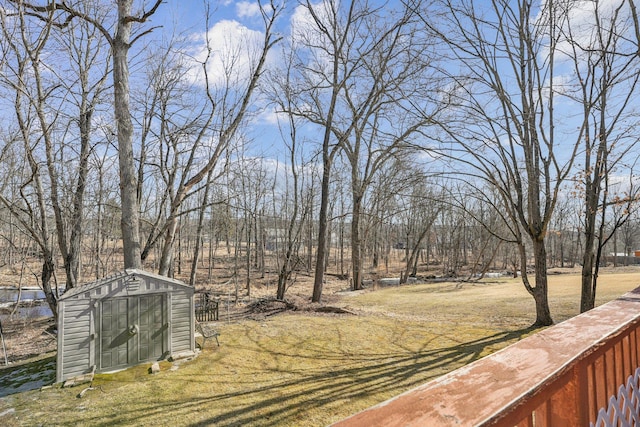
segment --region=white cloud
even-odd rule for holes
[[[246,85],[256,65],[262,45],[264,35],[259,31],[252,30],[233,20],[223,20],[218,22],[205,34],[201,34],[195,37],[196,43],[192,56],[197,63],[193,66],[190,76],[193,81],[204,81],[204,75],[201,65],[207,58],[207,49],[206,40],[209,39],[210,56],[208,60],[207,71],[210,84],[217,87],[238,87]]]
[[[291,25],[291,34],[292,42],[294,46],[299,43],[307,44],[317,46],[321,46],[326,42],[325,37],[318,28],[309,10],[306,6],[301,5],[296,7],[290,21]],[[325,2],[321,2],[314,4],[310,4],[319,20],[325,24],[329,29],[331,26],[331,17],[330,6]]]
[[[260,117],[260,121],[267,124],[272,125],[277,125],[281,121],[286,121],[287,119],[286,114],[277,112],[275,109],[269,108],[261,112]]]
[[[578,51],[582,50],[587,51],[600,48],[597,33],[599,23],[604,32],[611,28],[615,19],[616,32],[622,33],[632,31],[632,27],[624,22],[630,19],[630,11],[623,0],[581,0],[571,2],[570,7],[563,11],[557,10],[556,22],[562,26],[562,36],[557,47],[558,51],[563,52],[568,58],[572,58],[573,42],[578,47]],[[540,12],[536,18],[539,25],[546,26],[548,11],[548,0],[543,0]]]
[[[260,15],[260,8],[257,2],[241,1],[236,4],[236,11],[239,18],[252,17]]]
[[[290,29],[291,46],[298,51],[303,58],[310,64],[310,68],[316,70],[323,70],[325,75],[330,74],[331,70],[332,55],[331,50],[331,43],[326,34],[322,32],[309,10],[307,6],[301,5],[295,8],[290,20]],[[317,19],[322,23],[321,25],[329,29],[333,26],[331,7],[325,0],[320,2],[310,4]],[[307,74],[307,78],[318,83],[322,78],[321,73],[312,72]]]
[[[572,93],[580,88],[576,84],[591,73],[587,67],[593,66],[594,56],[598,51],[611,49],[614,47],[601,45],[609,39],[607,35],[611,28],[615,27],[615,32],[621,36],[616,42],[615,48],[621,52],[625,50],[636,51],[637,47],[628,41],[634,38],[630,12],[625,0],[580,0],[569,2],[550,2],[550,0],[542,0],[540,10],[535,19],[536,24],[543,30],[546,44],[541,52],[541,58],[548,58],[550,54],[550,44],[548,30],[548,19],[549,7],[555,7],[556,13],[555,23],[562,29],[557,34],[558,38],[554,53],[556,60],[553,85],[554,94],[567,95],[557,99],[569,105]],[[549,97],[551,89],[547,80],[542,94],[545,99]],[[598,31],[603,32],[599,36]]]

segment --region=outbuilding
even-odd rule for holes
[[[119,370],[145,362],[161,360],[173,355],[194,353],[195,349],[194,332],[194,288],[180,281],[134,269],[129,269],[97,281],[74,288],[66,292],[58,301],[57,383],[93,372],[107,372]]]

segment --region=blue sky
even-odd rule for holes
[[[214,50],[222,47],[225,41],[240,40],[243,33],[258,36],[262,30],[263,24],[256,1],[235,1],[223,0],[210,2],[210,19],[208,31],[209,38],[214,44]],[[162,33],[170,34],[172,28],[180,35],[203,39],[206,29],[204,0],[173,1],[169,0],[162,4],[157,13],[152,19],[151,25],[163,25]],[[266,112],[253,120],[249,137],[253,142],[251,152],[254,156],[281,157],[281,161],[286,156],[283,152],[281,138],[275,125],[274,115]],[[589,33],[591,14],[587,11],[594,6],[592,1],[582,1],[575,4],[572,11],[575,28],[580,28],[580,22],[588,23],[585,31]],[[287,4],[288,9],[279,21],[280,31],[285,37],[290,33],[291,17],[298,2],[290,0]],[[600,0],[600,7],[607,8],[621,0]],[[474,6],[481,8],[486,1],[473,1]],[[214,62],[209,75],[215,75],[215,60]],[[558,111],[563,107],[563,100],[559,98]],[[556,81],[561,81],[562,76],[556,76]],[[571,79],[571,72],[565,77]],[[158,37],[159,30],[153,37]]]
[[[168,1],[163,3],[151,20],[151,25],[162,25],[161,33],[170,34],[175,30],[178,35],[194,39],[194,45],[200,49],[200,53],[193,53],[201,59],[204,57],[204,39],[206,31],[214,52],[209,69],[209,78],[215,80],[221,66],[219,52],[237,47],[228,45],[240,44],[248,38],[260,42],[264,29],[264,23],[260,13],[258,1],[232,1],[228,0],[216,1],[209,1],[209,29],[206,28],[205,0]],[[253,120],[250,132],[247,137],[254,140],[251,151],[256,156],[270,156],[282,155],[281,138],[276,126],[275,117],[271,114],[265,113]],[[282,27],[280,32],[288,33],[290,17],[285,14],[280,17],[278,24]],[[240,73],[248,74],[248,61],[240,61]],[[289,7],[284,13],[290,13],[293,8]],[[275,57],[276,48],[271,56]],[[158,37],[157,33],[151,37]]]
[[[263,22],[259,14],[258,1],[233,1],[223,0],[210,2],[210,20],[208,29],[205,17],[205,0],[166,0],[161,6],[145,28],[153,26],[161,26],[145,37],[145,42],[152,40],[169,39],[175,34],[193,41],[193,45],[203,47],[204,34],[208,34],[216,49],[222,49],[225,41],[230,42],[241,40],[241,34],[259,35],[263,28]],[[286,151],[274,119],[275,115],[267,111],[252,119],[247,136],[251,141],[247,156],[263,157],[283,163],[288,162]],[[559,126],[564,125],[566,134],[559,132],[559,143],[570,147],[575,133],[576,125],[571,126],[570,116],[566,110],[576,107],[571,103],[564,103],[559,98],[556,108],[557,114],[563,114],[564,123],[557,122]],[[290,0],[287,4],[288,8],[279,21],[279,30],[285,38],[289,35],[292,19],[296,8],[299,4],[297,0]],[[587,10],[595,4],[589,0],[576,3],[572,10],[576,22],[588,22],[590,15]],[[316,148],[320,138],[317,132],[308,134],[308,153]],[[600,6],[605,7],[622,0],[600,0]],[[138,8],[142,4],[147,7],[155,2],[151,0],[138,0]],[[473,5],[480,8],[488,2],[473,0]],[[134,67],[134,72],[145,72],[139,67]],[[274,63],[278,61],[275,48],[273,58]],[[424,157],[425,165],[434,159]],[[215,60],[210,74],[215,75]],[[145,45],[139,42],[136,47]],[[398,3],[391,1],[390,6]],[[581,111],[575,110],[578,116]]]
[[[204,32],[206,23],[205,4],[206,0],[194,0],[176,1],[168,0],[163,3],[151,20],[153,25],[162,25],[165,31],[170,31],[169,28],[176,28],[179,34],[195,34]],[[253,30],[262,30],[262,22],[257,1],[227,1],[208,1],[209,7],[209,25],[211,29],[222,21],[235,21],[241,25]]]

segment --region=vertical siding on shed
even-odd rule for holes
[[[170,338],[171,345],[170,352],[175,353],[186,351],[194,351],[193,340],[193,335],[194,325],[192,319],[192,293],[186,290],[172,291],[170,308],[171,312],[171,340]]]
[[[100,302],[112,298],[134,297],[151,294],[166,294],[166,321],[169,325],[166,337],[166,348],[170,354],[195,350],[194,323],[193,288],[173,280],[136,270],[128,270],[77,288],[62,296],[59,302],[57,380],[61,382],[78,375],[90,372],[93,366],[99,365],[100,350],[97,339],[101,321]],[[132,274],[136,276],[137,281],[131,281]]]
[[[92,364],[91,345],[91,300],[71,299],[59,305],[63,310],[59,314],[61,321],[61,327],[58,332],[58,361],[57,380],[61,381],[68,378],[90,372]]]

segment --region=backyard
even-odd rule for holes
[[[534,321],[533,302],[517,279],[500,278],[474,283],[450,282],[385,287],[374,291],[338,292],[330,297],[332,307],[345,309],[343,314],[298,310],[226,321],[223,309],[219,323],[220,347],[211,339],[196,359],[179,363],[161,362],[161,373],[149,375],[148,364],[116,373],[96,375],[91,390],[88,384],[66,389],[52,387],[7,395],[0,399],[0,421],[5,425],[111,425],[322,426],[332,423],[500,349],[534,332],[528,327]],[[550,302],[555,321],[559,322],[577,314],[579,303],[580,275],[575,273],[550,275]],[[640,276],[635,268],[608,271],[600,277],[598,305],[638,287]],[[27,361],[19,369],[52,367],[55,354],[50,353],[35,361]],[[0,384],[8,384],[7,378],[19,368],[14,366],[0,370]]]

